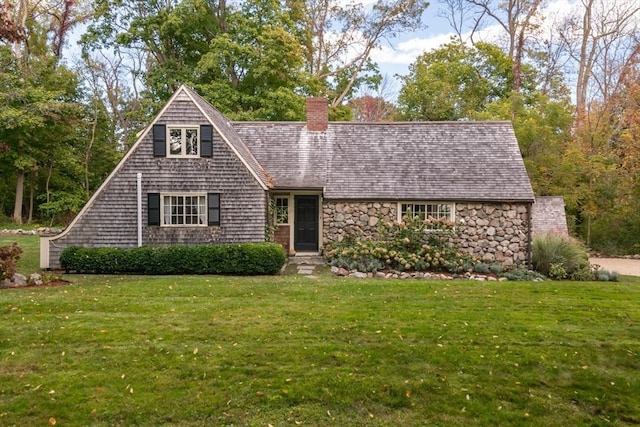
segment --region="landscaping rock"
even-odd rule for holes
[[[17,273],[15,274],[14,274],[12,282],[17,287],[27,286],[27,279],[24,275]]]
[[[36,286],[40,286],[44,283],[43,282],[42,276],[38,273],[33,273],[29,276],[28,283],[29,285]]]

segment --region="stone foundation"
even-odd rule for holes
[[[512,268],[516,266],[526,266],[528,262],[529,217],[526,204],[481,203],[455,203],[455,216],[457,237],[451,240],[483,262],[500,264],[506,268]],[[323,243],[340,242],[350,235],[376,236],[378,231],[378,223],[380,219],[387,221],[397,221],[397,202],[338,202],[324,200],[323,205]]]

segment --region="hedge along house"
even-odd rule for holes
[[[510,266],[529,263],[533,193],[511,124],[507,122],[422,122],[362,123],[328,122],[327,100],[320,98],[307,99],[307,122],[231,122],[188,87],[182,85],[64,232],[41,242],[41,267],[58,268],[60,251],[69,246],[106,247],[133,247],[139,245],[195,244],[263,241],[274,223],[274,238],[290,252],[319,252],[327,242],[340,241],[352,233],[375,235],[379,221],[399,221],[405,215],[444,217],[456,222],[458,245],[483,260]]]

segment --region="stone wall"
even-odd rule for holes
[[[397,203],[393,202],[334,202],[325,200],[323,203],[323,243],[336,241],[341,242],[346,236],[353,235],[363,234],[367,236],[373,236],[377,234],[379,217],[391,221],[397,221]]]
[[[502,204],[456,203],[455,215],[457,238],[451,240],[482,261],[489,263],[498,263],[508,268],[521,265],[526,266],[528,262],[529,217],[526,204]],[[323,205],[323,243],[343,240],[350,235],[376,236],[379,218],[389,221],[397,221],[397,202],[338,202],[324,200]]]
[[[529,217],[526,204],[474,204],[456,203],[456,215],[458,242],[461,247],[485,262],[490,263],[496,262],[506,267],[523,266],[528,265]]]

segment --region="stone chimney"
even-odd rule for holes
[[[306,100],[306,115],[307,131],[326,131],[328,126],[328,102],[326,98],[322,97],[308,97]]]

